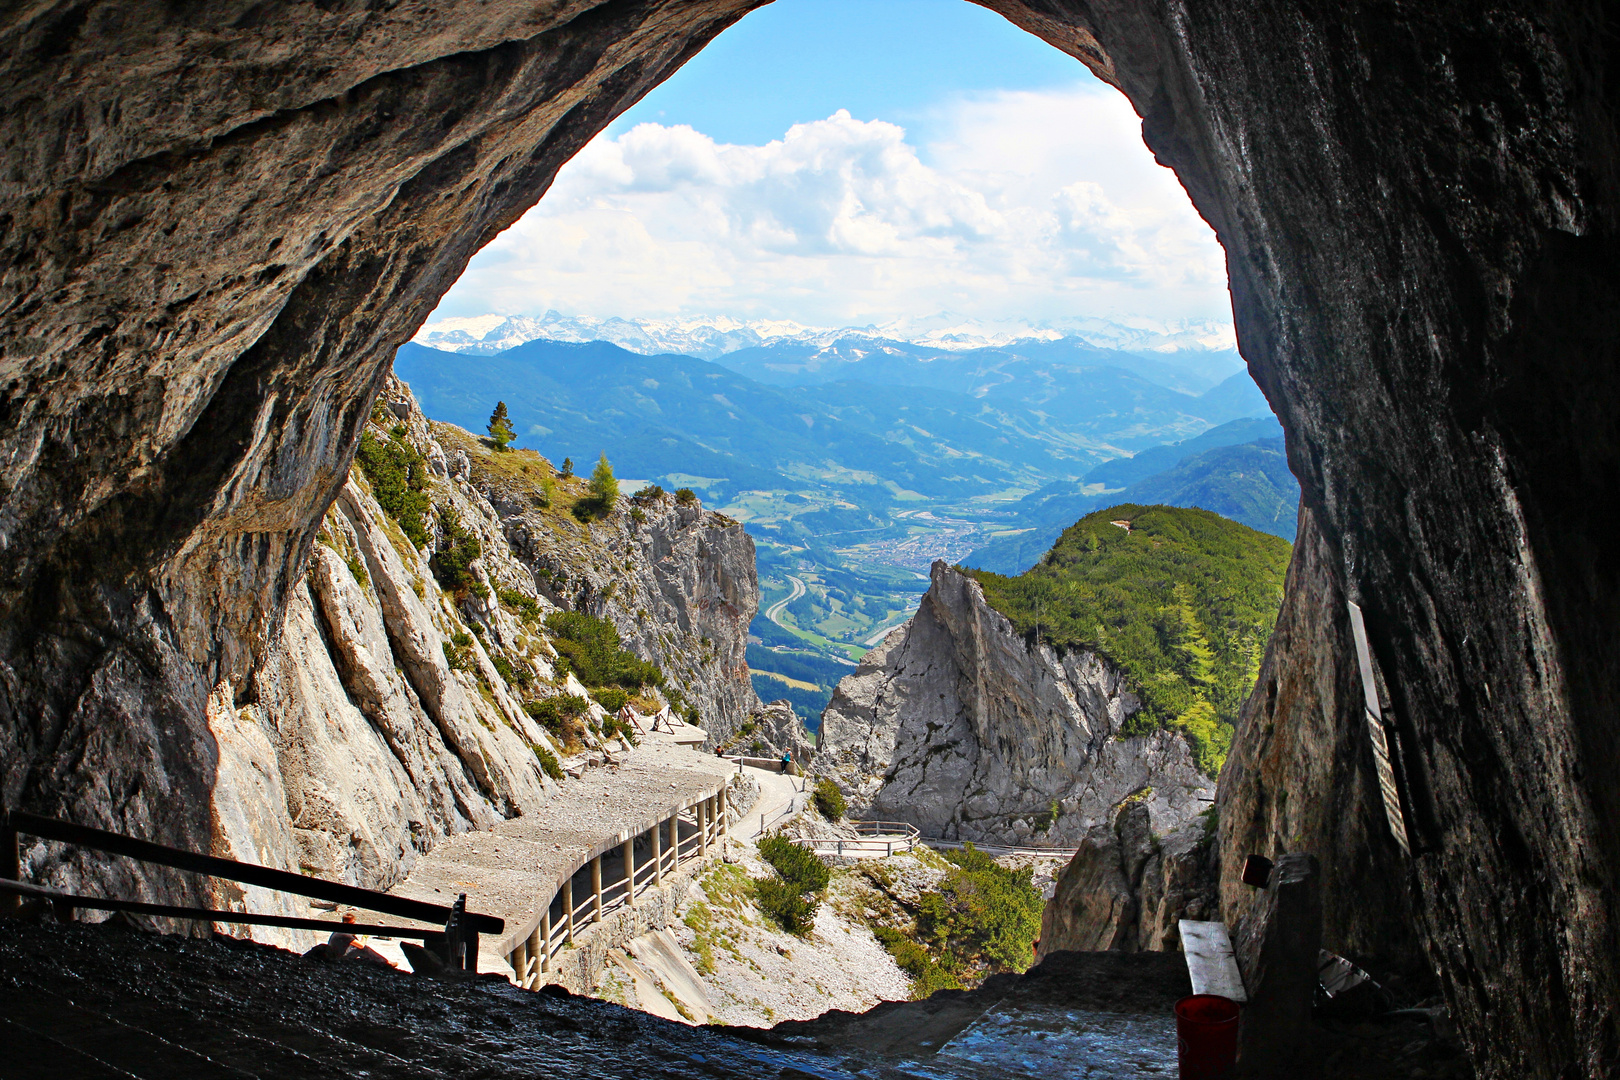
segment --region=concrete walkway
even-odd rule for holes
[[[728,833],[730,837],[742,842],[753,842],[775,825],[790,818],[804,807],[809,793],[799,791],[806,779],[743,765],[743,770],[759,783],[760,796],[749,812],[741,817]],[[766,826],[761,828],[762,816]]]
[[[720,758],[649,740],[609,765],[589,769],[580,780],[564,780],[556,796],[536,815],[503,821],[490,830],[449,837],[416,864],[407,878],[390,892],[446,905],[465,892],[469,910],[501,917],[506,923],[504,934],[480,939],[480,971],[503,971],[508,955],[529,937],[564,882],[589,872],[591,859],[602,854],[604,891],[623,880],[621,846],[718,793],[736,768]],[[696,857],[696,823],[683,821],[679,828],[682,860]],[[637,851],[638,881],[645,857]]]

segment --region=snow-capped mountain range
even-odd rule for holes
[[[539,317],[490,315],[447,318],[425,325],[413,340],[426,346],[445,351],[492,355],[537,339],[571,342],[607,341],[639,354],[676,353],[710,360],[743,349],[770,344],[797,343],[821,347],[853,337],[902,342],[950,351],[1009,346],[1020,341],[1049,341],[1079,337],[1092,346],[1142,354],[1222,352],[1236,348],[1231,324],[1211,321],[1173,324],[1134,319],[1123,323],[1093,317],[1037,324],[979,322],[945,315],[858,327],[816,328],[785,321],[757,320],[747,321],[726,317],[693,317],[657,320],[566,316],[553,310]]]

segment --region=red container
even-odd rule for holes
[[[1227,1080],[1235,1074],[1239,1017],[1239,1005],[1228,998],[1214,995],[1192,995],[1181,999],[1174,1005],[1177,1020],[1179,1080]]]

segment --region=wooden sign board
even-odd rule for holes
[[[1364,717],[1375,760],[1376,770],[1387,820],[1391,831],[1404,853],[1410,856],[1411,849],[1388,744],[1388,734],[1382,715],[1362,611],[1355,602],[1347,602],[1364,694]]]

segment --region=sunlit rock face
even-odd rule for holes
[[[1178,173],[1227,249],[1241,347],[1281,418],[1318,538],[1295,555],[1328,604],[1298,608],[1316,656],[1348,657],[1338,597],[1361,603],[1397,727],[1415,855],[1399,856],[1377,818],[1359,823],[1367,864],[1396,867],[1397,886],[1323,871],[1347,907],[1404,889],[1412,928],[1451,999],[1484,1076],[1547,1077],[1600,1073],[1618,1054],[1620,985],[1620,564],[1617,549],[1620,261],[1613,6],[1594,0],[1311,6],[1252,0],[1187,3],[985,0],[1120,86],[1143,116],[1147,144]],[[392,349],[413,332],[477,247],[538,198],[559,165],[612,117],[750,6],[753,0],[278,5],[226,3],[196,9],[126,0],[84,6],[60,0],[0,14],[0,312],[0,764],[6,801],[202,848],[212,844],[222,754],[207,716],[236,708],[283,619]],[[1369,768],[1344,725],[1360,722],[1336,675],[1328,720],[1314,694],[1287,694],[1303,652],[1273,649],[1276,705],[1252,706],[1244,740],[1322,724],[1321,737],[1291,739],[1298,765],[1249,768],[1228,783],[1225,805],[1255,807],[1320,797],[1295,785],[1326,772],[1326,752]],[[1321,814],[1297,837],[1271,812],[1247,812],[1225,843],[1332,847],[1341,824]],[[103,871],[106,884],[178,897],[189,885]],[[1336,803],[1363,817],[1375,810],[1359,797]]]
[[[852,816],[910,822],[926,836],[994,844],[1072,847],[1131,798],[1150,812],[1152,831],[1162,836],[1180,829],[1209,808],[1215,782],[1197,770],[1193,751],[1182,735],[1164,730],[1128,736],[1123,729],[1143,706],[1122,670],[1095,653],[1030,642],[987,603],[979,583],[943,562],[935,562],[930,586],[915,616],[864,657],[857,671],[841,680],[824,714],[812,771],[833,779],[845,792]]]

